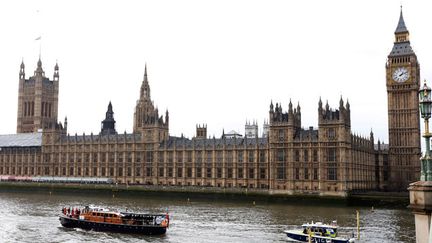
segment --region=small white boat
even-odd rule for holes
[[[320,222],[303,224],[301,230],[288,230],[284,231],[287,235],[290,240],[297,242],[302,242],[325,243],[351,243],[355,242],[355,237],[344,237],[338,236],[338,227],[335,220],[332,224],[324,224]]]

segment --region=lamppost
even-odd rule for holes
[[[432,239],[432,185],[432,160],[430,150],[430,139],[432,135],[429,131],[429,125],[428,121],[431,116],[432,109],[431,88],[427,86],[425,81],[423,87],[418,91],[419,99],[419,105],[421,116],[425,121],[425,131],[423,135],[426,143],[426,150],[424,154],[420,159],[421,165],[421,176],[420,181],[417,181],[410,184],[408,189],[410,196],[410,204],[409,208],[412,208],[415,218],[416,243],[430,243]]]
[[[419,105],[421,116],[425,121],[425,131],[423,135],[425,139],[426,146],[426,150],[424,156],[420,158],[421,164],[421,176],[420,181],[432,181],[432,166],[431,164],[432,160],[430,154],[430,138],[432,135],[429,131],[429,123],[428,121],[431,116],[432,102],[431,95],[431,88],[426,85],[426,79],[423,86],[418,92],[419,96]]]

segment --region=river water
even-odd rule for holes
[[[302,224],[312,220],[317,221],[330,222],[335,219],[341,227],[340,230],[349,233],[356,231],[356,210],[360,210],[361,220],[361,242],[415,242],[415,234],[414,217],[410,210],[403,208],[376,208],[347,206],[339,204],[304,203],[304,201],[276,202],[256,201],[255,206],[250,199],[208,198],[180,195],[119,195],[115,196],[99,193],[63,193],[33,192],[0,192],[0,242],[289,242],[282,230],[295,229]],[[111,209],[126,210],[140,212],[170,212],[171,223],[166,235],[160,236],[148,236],[98,232],[64,228],[59,224],[58,216],[63,206],[80,207],[90,204],[107,207]]]

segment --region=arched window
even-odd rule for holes
[[[47,104],[49,105],[48,113],[49,111],[48,117],[51,117],[51,113],[52,109],[51,103]]]
[[[41,116],[44,116],[44,102],[42,102],[41,107]]]
[[[46,118],[48,115],[48,103],[45,102],[44,114]]]

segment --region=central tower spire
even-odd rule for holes
[[[134,116],[134,127],[133,129],[134,133],[142,133],[145,141],[159,142],[164,140],[168,138],[168,123],[169,125],[168,111],[166,111],[166,116],[164,122],[163,116],[159,116],[158,109],[155,107],[150,95],[150,88],[148,80],[147,71],[147,65],[145,65],[144,75],[143,80],[140,91],[140,97],[136,104]]]
[[[149,101],[151,97],[150,94],[150,87],[148,82],[147,71],[147,66],[145,63],[145,67],[144,76],[141,88],[140,95],[141,98],[149,99]]]

